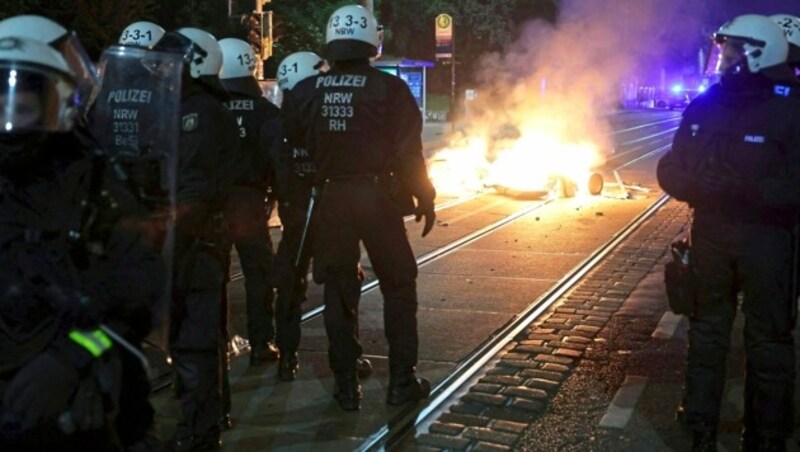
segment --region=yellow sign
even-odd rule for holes
[[[452,24],[452,17],[446,14],[440,14],[436,19],[436,23],[438,28],[442,28],[445,29],[450,28],[451,22]]]
[[[436,17],[435,23],[436,27],[435,33],[436,47],[435,58],[452,58],[454,52],[453,37],[453,21],[451,16],[447,14],[441,14]]]

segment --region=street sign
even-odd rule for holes
[[[438,59],[445,59],[453,57],[453,21],[451,16],[447,14],[439,14],[435,20],[435,36],[436,46],[435,57]]]

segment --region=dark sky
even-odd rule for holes
[[[782,13],[800,16],[800,0],[707,0],[721,16],[726,20],[738,15],[750,13],[769,15]]]

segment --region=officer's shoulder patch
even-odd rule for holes
[[[197,113],[193,113],[182,116],[182,131],[192,131],[196,129],[198,125],[199,121],[198,114]]]

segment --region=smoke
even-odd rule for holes
[[[559,20],[554,24],[538,21],[525,24],[517,40],[503,53],[486,55],[479,66],[484,68],[478,75],[478,99],[470,103],[467,112],[472,122],[486,126],[485,134],[492,135],[512,124],[524,135],[527,130],[542,130],[571,142],[591,140],[602,149],[610,149],[609,128],[605,116],[619,104],[622,85],[637,84],[660,78],[661,69],[668,61],[667,55],[681,49],[696,53],[694,42],[699,35],[703,16],[699,2],[691,0],[605,0],[563,0]]]

